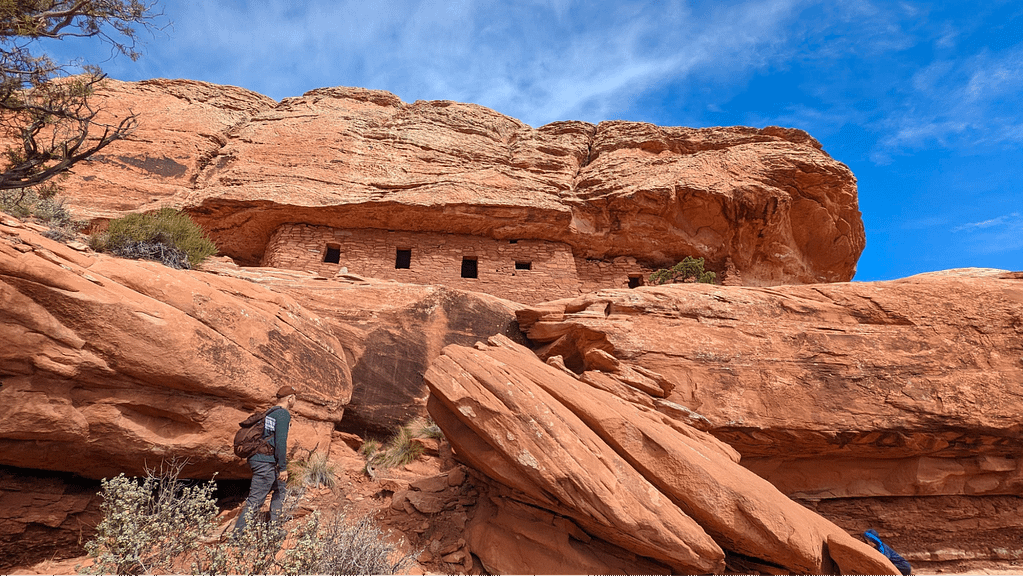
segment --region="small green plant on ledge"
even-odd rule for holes
[[[217,252],[217,247],[206,235],[202,228],[186,214],[172,208],[164,208],[154,213],[133,214],[111,221],[107,230],[90,236],[90,247],[97,251],[109,252],[124,258],[140,258],[158,261],[173,268],[188,269],[197,266],[204,260]]]
[[[659,285],[671,283],[683,283],[688,282],[709,283],[714,283],[717,275],[711,271],[704,271],[704,265],[705,259],[701,257],[697,259],[690,256],[688,256],[672,267],[664,269],[660,269],[652,273],[649,278],[649,285]]]

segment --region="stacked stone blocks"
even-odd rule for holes
[[[496,240],[492,238],[470,235],[365,229],[348,229],[292,223],[280,226],[272,236],[261,265],[280,268],[310,271],[330,278],[344,267],[350,273],[361,276],[417,284],[442,284],[453,288],[482,292],[526,304],[531,304],[573,296],[603,288],[624,287],[642,282],[652,270],[639,265],[633,258],[617,258],[612,261],[577,258],[566,243],[529,239]],[[475,260],[476,278],[464,278],[463,261]],[[408,268],[395,267],[406,264],[398,251],[408,251]]]

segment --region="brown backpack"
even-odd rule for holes
[[[266,416],[277,407],[275,406],[263,412],[254,413],[238,424],[240,428],[234,438],[233,447],[235,455],[245,460],[256,454],[272,455],[274,451],[264,434]]]

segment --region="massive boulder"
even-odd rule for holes
[[[71,472],[94,479],[125,473],[137,475],[167,459],[187,460],[184,477],[247,478],[248,468],[233,454],[230,443],[239,423],[251,410],[272,404],[276,390],[285,383],[302,388],[293,423],[294,448],[326,447],[352,393],[351,375],[342,345],[317,316],[303,309],[293,299],[243,280],[169,268],[155,262],[133,261],[87,253],[38,235],[30,226],[4,216],[0,228],[0,404],[0,464],[24,468]]]
[[[774,127],[759,129],[743,127],[695,129],[619,121],[599,123],[557,122],[536,129],[483,107],[446,101],[404,103],[391,93],[354,88],[324,88],[278,103],[242,89],[178,80],[153,80],[135,83],[109,81],[98,102],[115,116],[137,111],[141,122],[137,133],[104,149],[91,163],[78,167],[66,186],[77,214],[95,220],[168,205],[186,209],[210,231],[223,253],[246,265],[258,265],[272,233],[283,223],[466,234],[502,239],[528,238],[568,243],[578,258],[610,259],[628,255],[652,267],[669,266],[687,256],[705,256],[710,269],[729,273],[734,282],[765,285],[849,280],[865,242],[854,177],[846,166],[830,158],[806,132]]]
[[[544,364],[529,350],[497,335],[488,346],[448,346],[426,374],[431,391],[430,412],[460,457],[504,490],[504,498],[490,500],[501,508],[508,499],[544,509],[561,519],[559,532],[579,541],[575,554],[563,554],[560,563],[546,562],[560,539],[532,539],[536,558],[492,544],[495,534],[512,532],[504,513],[490,514],[474,521],[470,545],[489,570],[571,573],[594,569],[599,559],[589,539],[598,539],[662,566],[650,571],[678,573],[722,572],[726,567],[726,552],[732,559],[731,569],[761,569],[799,573],[897,573],[880,554],[830,522],[785,497],[775,487],[738,464],[738,454],[728,446],[678,419],[603,389],[561,367]],[[596,567],[599,573],[621,568],[626,558]],[[829,549],[842,549],[840,555],[829,555]],[[498,522],[497,528],[478,527]]]
[[[1000,271],[968,270],[881,282],[759,288],[691,284],[604,291],[519,311],[519,322],[544,359],[554,359],[584,379],[634,398],[644,389],[655,397],[645,402],[654,409],[676,414],[738,450],[746,467],[853,532],[876,527],[913,562],[951,563],[962,560],[1009,560],[1018,558],[1023,534],[1023,463],[1019,412],[1023,367],[1023,274]],[[957,518],[956,523],[940,522],[933,532],[919,529],[939,518]],[[996,508],[1015,512],[991,515]]]

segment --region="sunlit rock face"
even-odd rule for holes
[[[602,573],[616,572],[638,557],[645,573],[720,573],[724,571],[776,570],[793,573],[897,573],[884,557],[824,518],[785,497],[776,487],[738,464],[739,454],[712,436],[691,426],[680,407],[663,401],[663,388],[651,389],[652,395],[629,384],[631,374],[620,369],[575,375],[555,356],[545,365],[529,350],[499,335],[473,347],[448,346],[425,375],[431,390],[429,410],[460,458],[493,483],[488,502],[469,525],[469,544],[490,571],[576,573],[587,570]],[[655,383],[659,377],[648,370],[639,376]]]
[[[82,217],[101,219],[169,205],[186,209],[208,229],[224,253],[244,265],[258,265],[274,231],[289,222],[333,227],[451,233],[497,239],[532,239],[566,243],[577,257],[604,260],[630,256],[652,267],[670,266],[686,256],[705,257],[709,268],[749,286],[850,280],[865,242],[854,177],[847,167],[829,157],[815,140],[798,129],[736,127],[696,129],[617,121],[599,123],[559,122],[536,128],[477,105],[440,101],[405,103],[390,93],[356,88],[324,88],[278,102],[238,88],[176,79],[131,83],[109,81],[97,101],[112,115],[139,113],[139,129],[127,139],[111,144],[65,183],[74,209]]]
[[[0,444],[0,464],[22,468],[71,472],[90,478],[140,474],[168,459],[188,460],[182,475],[193,477],[247,478],[246,464],[234,455],[231,446],[237,423],[257,408],[272,405],[278,388],[287,383],[301,390],[293,425],[294,448],[328,447],[335,423],[340,421],[352,393],[352,379],[343,346],[318,317],[303,309],[294,299],[240,279],[172,269],[155,262],[135,261],[87,253],[47,239],[14,220],[4,218],[0,226]]]
[[[690,423],[731,446],[742,455],[741,463],[788,495],[802,501],[853,533],[873,527],[888,533],[893,546],[921,565],[983,560],[1009,561],[1022,554],[1023,456],[1019,418],[1023,366],[1023,272],[960,270],[916,276],[896,281],[765,288],[696,285],[692,284],[604,291],[518,311],[520,325],[544,359],[553,358],[584,379],[606,383],[605,372],[630,385],[616,387],[622,397],[637,397],[635,389],[645,389],[680,407]]]

